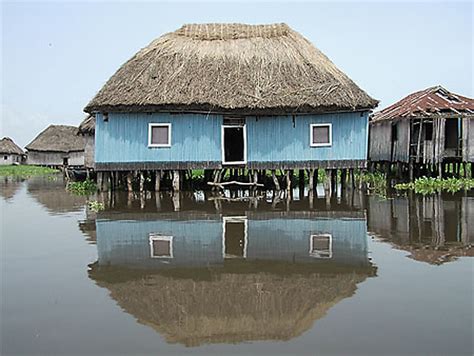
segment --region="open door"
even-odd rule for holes
[[[224,120],[224,125],[222,125],[222,160],[223,164],[245,164],[247,160],[246,133],[246,127],[245,123],[227,124]]]

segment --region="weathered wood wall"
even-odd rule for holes
[[[22,157],[20,156],[22,155],[1,153],[0,156],[0,165],[10,165],[16,163],[21,163],[22,161]]]
[[[396,123],[397,136],[397,140],[392,142],[392,122],[370,123],[370,141],[369,145],[370,149],[369,156],[369,160],[374,161],[409,162],[410,124],[408,120],[401,120]]]
[[[474,118],[463,118],[463,127],[462,129],[463,133],[463,161],[468,162],[474,162]]]
[[[68,166],[84,166],[84,151],[72,152],[67,153],[63,152],[55,152],[33,151],[28,151],[27,164],[33,165],[56,166],[63,166],[64,158],[68,158]]]
[[[95,166],[94,154],[95,150],[95,136],[86,134],[87,135],[84,135],[85,144],[84,155],[84,166],[87,168],[94,168]]]

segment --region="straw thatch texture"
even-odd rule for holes
[[[76,133],[78,133],[78,128],[73,126],[59,125],[51,125],[43,131],[30,143],[26,146],[26,150],[33,151],[66,152],[83,151],[85,146],[84,138]]]
[[[309,113],[374,108],[378,103],[362,90],[342,72],[320,51],[301,35],[284,24],[262,25],[227,24],[197,24],[185,25],[177,31],[163,35],[141,50],[119,69],[85,108],[86,112],[103,111],[205,111],[268,114],[303,112]]]
[[[95,117],[92,115],[88,115],[80,124],[78,130],[79,128],[79,133],[84,134],[93,135],[95,132]]]
[[[12,139],[8,137],[5,137],[0,140],[0,154],[12,154],[23,155],[24,153],[22,149],[17,145],[16,145]]]
[[[174,277],[154,274],[121,281],[113,282],[102,279],[97,280],[98,285],[107,288],[111,295],[125,311],[136,317],[139,322],[153,328],[171,343],[179,343],[189,346],[195,346],[212,343],[235,343],[253,340],[288,340],[300,335],[311,327],[315,321],[323,317],[329,309],[343,299],[354,294],[357,285],[370,275],[361,273],[314,273],[285,275],[260,272],[248,273],[214,273],[208,280]],[[89,275],[94,279],[94,271]]]

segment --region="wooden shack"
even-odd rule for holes
[[[133,174],[139,174],[141,181],[147,176],[155,181],[158,190],[164,170],[173,174],[174,189],[178,190],[183,171],[197,169],[214,170],[214,181],[219,180],[225,170],[245,169],[253,173],[254,183],[268,170],[283,170],[288,177],[296,169],[307,170],[312,178],[316,167],[330,170],[362,168],[367,164],[367,130],[369,113],[378,103],[361,89],[305,38],[285,24],[261,25],[229,24],[196,24],[185,25],[176,31],[161,36],[136,54],[115,73],[84,110],[96,117],[95,165],[99,179],[112,176],[112,184],[125,175],[129,181]]]
[[[25,155],[24,151],[9,137],[5,137],[0,140],[0,165],[5,165],[20,164],[23,162]]]
[[[409,172],[411,180],[414,176],[427,175],[437,175],[441,176],[446,172],[446,164],[454,164],[454,171],[459,173],[459,166],[468,162],[474,162],[474,100],[448,91],[439,85],[411,94],[392,105],[372,115],[370,121],[370,140],[369,157],[370,161],[376,164],[381,164],[387,168],[393,164]]]
[[[73,126],[59,125],[50,125],[44,130],[30,143],[26,147],[28,153],[27,164],[56,167],[67,166],[76,167],[80,167],[84,166],[84,151],[85,145],[84,138],[78,134],[78,128]]]
[[[95,168],[94,160],[95,144],[95,116],[89,115],[80,123],[79,127],[78,134],[83,136],[84,140],[84,167],[90,170]]]

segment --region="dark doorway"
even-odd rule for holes
[[[459,136],[459,124],[458,119],[446,119],[445,124],[445,148],[448,149],[456,149],[458,148]]]
[[[68,159],[69,158],[65,157],[63,159],[63,166],[68,166]]]
[[[223,126],[223,139],[224,159],[224,163],[245,162],[245,126]]]
[[[245,218],[224,218],[224,234],[223,238],[224,242],[224,258],[242,258],[246,257],[246,247],[247,242],[246,235],[246,222]]]

